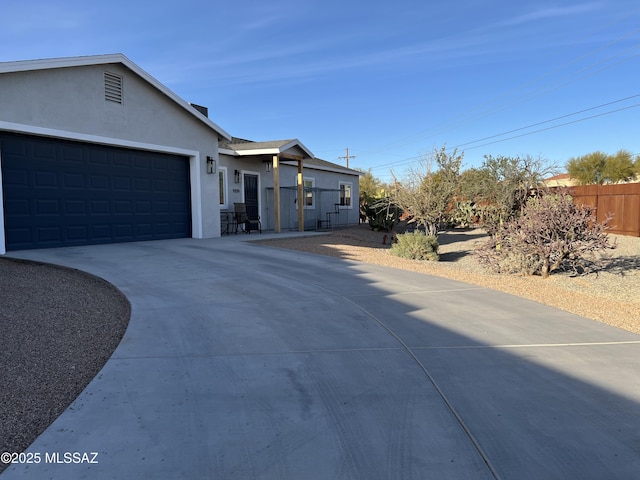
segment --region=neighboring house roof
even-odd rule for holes
[[[0,74],[5,73],[12,73],[51,69],[88,66],[119,63],[123,65],[143,79],[181,107],[187,112],[213,130],[221,137],[230,140],[231,136],[225,131],[195,108],[122,54],[113,54],[46,59],[8,62],[0,62]]]
[[[572,186],[576,185],[577,181],[571,177],[568,173],[564,173],[545,179],[544,180],[544,184],[549,187]]]

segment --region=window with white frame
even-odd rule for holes
[[[339,182],[339,204],[341,208],[353,208],[352,201],[352,182]]]
[[[303,203],[304,209],[315,209],[315,194],[314,190],[315,184],[315,179],[306,177],[303,180]],[[298,195],[297,190],[295,194],[296,204],[296,210],[298,202],[297,199]]]
[[[227,208],[227,198],[228,194],[227,189],[227,167],[218,167],[219,185],[219,203],[221,208]]]
[[[304,209],[315,209],[315,195],[314,191],[315,183],[315,178],[304,178],[303,182],[304,188]]]

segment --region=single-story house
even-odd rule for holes
[[[329,208],[319,203],[321,184],[337,191],[330,200],[340,204],[337,223],[357,223],[357,208],[353,216],[348,211],[358,197],[358,173],[317,159],[298,140],[287,142],[240,142],[207,117],[205,108],[189,104],[122,54],[103,55],[0,63],[0,254],[13,250],[188,237],[213,238],[221,235],[221,211],[233,210],[233,203],[252,203],[257,194],[259,211],[266,229],[311,227],[304,214],[310,209]],[[302,222],[289,222],[287,200],[292,181],[288,172],[302,170],[303,194],[312,196],[303,210]],[[267,158],[272,162],[270,172],[266,168]],[[273,203],[278,197],[279,209]]]

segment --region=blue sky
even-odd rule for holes
[[[564,166],[568,158],[599,150],[611,153],[623,148],[640,154],[640,6],[636,0],[576,1],[449,0],[440,2],[401,0],[390,2],[335,0],[310,1],[184,0],[180,2],[121,0],[106,2],[25,0],[4,3],[0,36],[0,61],[6,61],[112,53],[122,53],[187,101],[209,107],[210,117],[230,134],[258,141],[297,138],[318,157],[338,163],[349,146],[350,166],[369,170],[383,180],[390,180],[390,168],[399,176],[418,158],[444,145],[464,151],[466,167],[479,165],[485,155],[533,155]]]

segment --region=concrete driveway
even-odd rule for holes
[[[107,279],[121,289],[132,302],[132,319],[124,338],[108,363],[81,395],[26,451],[40,456],[40,463],[10,466],[0,477],[4,480],[31,478],[76,479],[397,479],[636,479],[640,474],[640,336],[506,294],[430,276],[267,247],[229,239],[179,240],[21,252],[10,255],[80,268]]]

